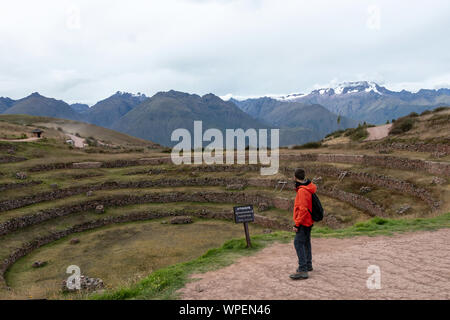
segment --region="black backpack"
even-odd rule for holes
[[[312,195],[312,212],[310,211],[311,216],[313,221],[318,222],[322,220],[324,211],[320,201],[318,197],[314,192]]]

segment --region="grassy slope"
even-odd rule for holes
[[[39,127],[50,130],[52,139],[55,135],[54,131],[60,128],[66,133],[74,134],[78,133],[83,138],[92,137],[105,143],[124,146],[154,146],[154,144],[150,141],[134,137],[115,131],[94,125],[82,122],[72,120],[60,119],[48,117],[41,117],[25,115],[0,115],[0,122],[7,124],[16,126],[16,131],[20,125],[25,133],[30,133],[35,127]],[[61,131],[59,135],[65,138],[65,136]],[[44,133],[44,136],[48,136],[48,133]]]
[[[268,234],[257,235],[252,237],[253,248],[249,249],[245,248],[245,239],[234,239],[226,242],[222,247],[210,250],[202,256],[191,261],[170,266],[156,271],[132,287],[127,287],[99,295],[92,295],[91,299],[174,299],[178,298],[176,291],[181,288],[189,281],[189,275],[205,272],[232,264],[237,258],[254,253],[275,241],[290,242],[295,234],[287,232],[277,232]],[[431,218],[408,219],[390,219],[374,218],[368,221],[358,223],[353,226],[344,229],[334,230],[327,228],[314,228],[313,237],[343,237],[362,236],[391,235],[397,232],[403,232],[425,230],[433,230],[450,227],[450,212],[443,215]]]
[[[448,138],[450,127],[450,107],[446,108],[439,108],[434,111],[429,111],[417,116],[407,116],[397,119],[393,126],[393,130],[397,127],[401,127],[401,123],[410,121],[412,125],[410,129],[404,132],[399,131],[397,134],[391,134],[387,137],[377,141],[375,143],[387,142],[385,143],[394,142],[414,143],[421,142],[440,144],[448,143]],[[330,133],[323,142],[327,145],[343,144],[347,144],[353,141],[360,141],[364,140],[364,132],[359,132],[355,129],[347,129]],[[367,144],[373,144],[374,142],[364,142]]]

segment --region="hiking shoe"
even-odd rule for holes
[[[309,272],[313,271],[313,267],[311,266],[312,267],[308,267],[308,270],[307,268],[308,272]]]
[[[306,272],[297,272],[295,273],[290,275],[290,278],[294,280],[299,280],[308,279],[308,273]]]

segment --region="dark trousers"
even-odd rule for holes
[[[312,226],[308,227],[300,226],[296,234],[294,241],[294,245],[297,253],[299,265],[298,272],[307,272],[308,268],[312,268],[312,264],[311,241],[311,232]]]

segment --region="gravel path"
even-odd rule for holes
[[[330,239],[316,238],[312,239],[313,260],[314,271],[309,273],[310,279],[294,281],[288,277],[296,269],[296,255],[293,244],[274,244],[249,257],[240,258],[236,263],[218,270],[191,276],[199,280],[188,283],[186,287],[180,290],[182,299],[360,299],[450,299],[450,229],[442,229],[437,231],[407,233],[393,236],[363,237],[340,239]],[[367,280],[372,275],[366,272],[370,264],[379,266],[381,273],[381,289],[367,289]]]
[[[67,134],[71,139],[73,142],[74,140],[74,146],[78,148],[84,148],[85,144],[85,139],[75,136],[77,135]]]
[[[32,137],[31,138],[19,139],[0,139],[0,141],[5,142],[27,142],[36,141],[42,138]]]
[[[365,139],[365,141],[370,141],[382,139],[388,136],[390,130],[392,126],[392,124],[385,124],[387,125],[383,125],[374,127],[367,128],[367,130],[369,134],[368,138]]]

